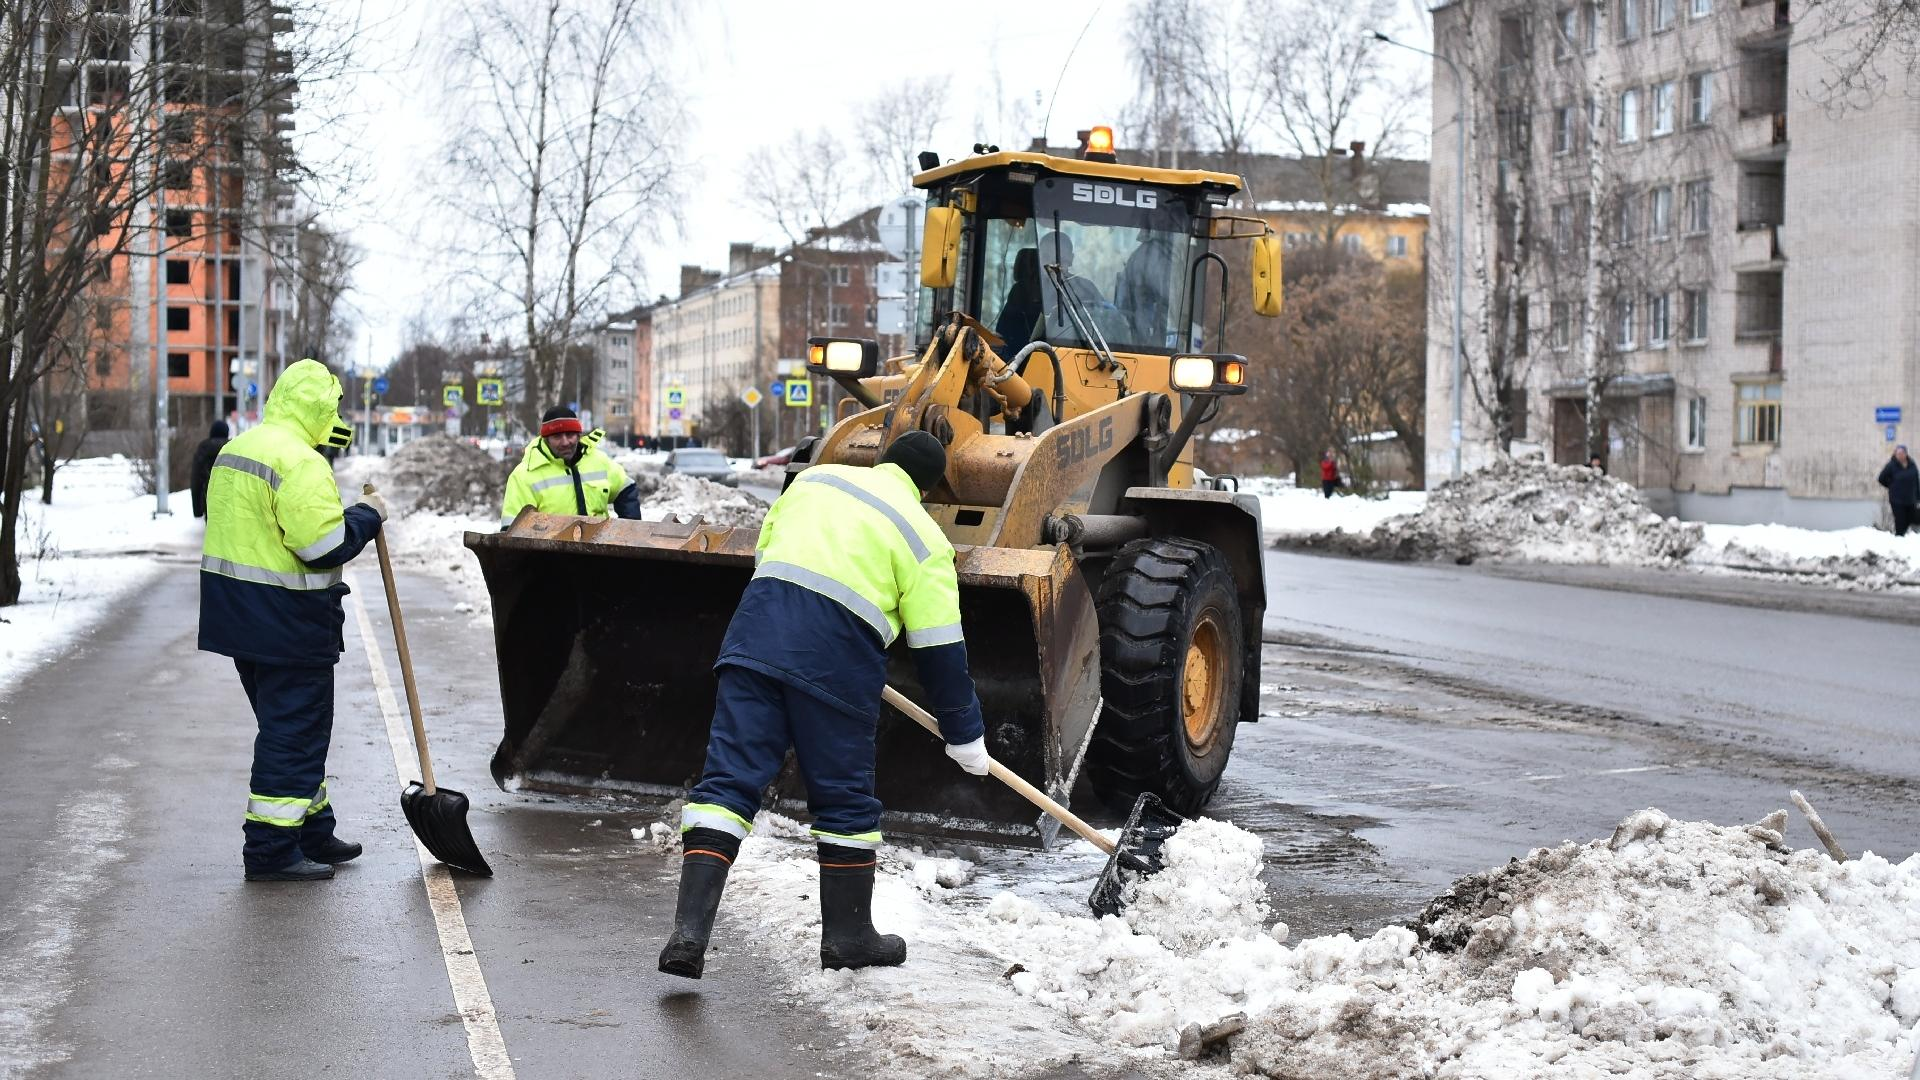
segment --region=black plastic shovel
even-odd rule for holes
[[[1167,839],[1188,820],[1166,807],[1156,795],[1143,791],[1135,801],[1117,845],[1019,775],[990,759],[988,772],[1110,857],[1088,903],[1098,915],[1116,915],[1125,907],[1124,891],[1127,884],[1163,869],[1161,850]],[[886,702],[937,736],[941,733],[936,719],[892,687],[885,687],[882,696]]]
[[[401,796],[401,808],[415,835],[434,857],[450,867],[481,876],[492,876],[492,871],[476,845],[466,820],[469,802],[464,793],[436,786],[384,529],[376,537],[376,547],[387,598],[421,772],[422,780],[408,784]],[[363,487],[364,493],[374,493],[372,483]]]

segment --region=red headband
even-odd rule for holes
[[[562,417],[542,423],[539,433],[542,437],[567,433],[580,434],[584,430],[581,422],[578,418]]]

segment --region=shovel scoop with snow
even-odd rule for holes
[[[1097,915],[1116,915],[1124,908],[1126,884],[1163,869],[1162,849],[1166,841],[1187,821],[1150,792],[1141,793],[1133,805],[1117,845],[1056,801],[999,762],[989,760],[989,773],[1110,857],[1088,903]],[[938,720],[889,685],[883,691],[883,700],[930,732],[939,736]]]

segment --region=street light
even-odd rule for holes
[[[1456,224],[1453,238],[1452,354],[1453,368],[1451,443],[1451,478],[1458,480],[1462,474],[1463,342],[1463,304],[1466,165],[1466,149],[1469,115],[1464,82],[1458,65],[1446,56],[1397,41],[1375,30],[1371,36],[1377,41],[1424,55],[1446,64],[1456,84]]]

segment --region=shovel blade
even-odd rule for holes
[[[1166,841],[1188,820],[1170,809],[1152,792],[1141,792],[1131,809],[1115,849],[1089,899],[1089,905],[1096,915],[1117,915],[1125,908],[1125,892],[1128,885],[1161,870],[1164,866],[1162,850]]]
[[[491,877],[492,872],[474,840],[466,820],[469,802],[464,793],[441,787],[429,795],[418,781],[409,784],[401,796],[401,808],[415,835],[435,858],[448,866],[474,875]]]

